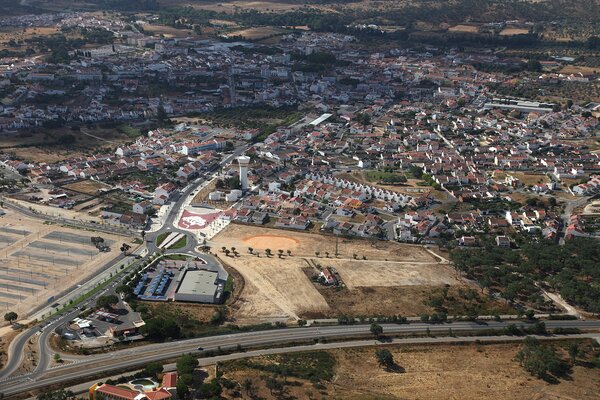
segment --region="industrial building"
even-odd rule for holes
[[[203,270],[197,270],[187,269],[177,279],[177,287],[174,297],[175,301],[210,303],[218,303],[222,302],[224,285],[219,280],[219,276],[218,272]]]

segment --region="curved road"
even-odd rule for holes
[[[163,343],[89,356],[71,364],[54,367],[46,370],[42,377],[35,373],[8,378],[0,381],[0,395],[11,396],[50,385],[66,383],[111,372],[142,366],[151,362],[172,359],[187,353],[195,352],[199,354],[199,347],[203,350],[234,349],[238,346],[247,347],[258,347],[309,341],[322,338],[327,339],[340,339],[370,335],[370,325],[343,325],[331,326],[275,329],[260,331],[231,334]],[[441,324],[414,323],[410,324],[382,324],[384,334],[424,334],[428,328],[431,333],[445,333],[451,328],[453,332],[475,333],[493,329],[501,329],[507,326],[508,322],[491,321],[486,323],[478,322],[456,322]],[[600,330],[600,321],[570,321],[550,320],[545,322],[548,329],[561,328],[575,328],[587,330]],[[531,326],[533,322],[517,322],[516,324],[524,327]]]
[[[41,376],[46,370],[50,364],[51,354],[48,340],[55,329],[71,320],[78,314],[79,310],[75,309],[66,314],[58,315],[52,320],[35,326],[19,334],[11,343],[9,347],[9,360],[0,373],[0,380],[9,377],[17,371],[23,360],[24,352],[27,343],[35,334],[41,334],[38,343],[40,359],[35,370],[31,375],[35,377]],[[155,243],[156,238],[164,231],[174,231],[186,234],[188,240],[185,247],[177,250],[166,250],[164,254],[175,253],[189,253],[201,258],[209,264],[219,265],[214,257],[197,252],[195,249],[198,244],[196,238],[188,232],[177,227],[176,220],[180,211],[187,199],[206,179],[199,178],[188,185],[186,189],[180,193],[175,203],[171,206],[162,226],[158,231],[149,233],[145,236],[147,251],[147,256],[141,260],[145,261],[151,255],[159,251]],[[249,146],[245,144],[223,159],[213,171],[229,163],[235,158],[244,153]],[[13,207],[19,211],[25,213],[29,216],[45,219],[54,219],[41,214],[35,213],[6,201],[5,204]],[[92,306],[98,297],[118,284],[118,279],[106,290],[87,300],[82,306]],[[92,226],[84,223],[82,227],[103,230],[103,225]],[[74,223],[64,220],[65,223]],[[130,232],[131,235],[138,232]]]

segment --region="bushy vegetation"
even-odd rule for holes
[[[527,337],[521,350],[517,353],[516,358],[527,372],[528,371],[531,375],[550,382],[556,382],[559,378],[567,375],[570,371],[568,363],[563,360],[558,356],[554,347],[543,345],[535,337]]]
[[[336,364],[336,360],[330,353],[323,351],[313,351],[315,352],[293,353],[269,357],[265,360],[242,359],[234,362],[226,363],[224,367],[234,369],[242,367],[254,369],[286,377],[294,377],[314,381],[327,380],[331,380],[334,374],[334,368]]]
[[[590,312],[600,313],[600,288],[597,284],[600,280],[600,247],[595,239],[576,238],[569,241],[563,246],[545,240],[527,242],[517,251],[499,248],[492,243],[485,244],[483,248],[466,250],[456,249],[451,252],[451,258],[456,268],[466,273],[468,278],[477,280],[482,287],[499,290],[504,298],[510,301],[519,301],[541,305],[540,289],[534,284],[538,282],[546,282],[554,288],[569,302]]]

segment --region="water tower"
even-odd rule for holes
[[[237,158],[239,166],[239,175],[241,186],[242,191],[244,191],[248,190],[248,166],[250,162],[250,158],[246,156],[241,156]]]

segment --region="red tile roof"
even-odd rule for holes
[[[145,396],[150,400],[162,400],[171,399],[172,397],[171,393],[162,387],[160,390],[154,391],[145,392]]]
[[[106,384],[103,384],[97,388],[96,392],[102,393],[111,396],[129,400],[129,399],[134,400],[140,393],[136,391],[115,386]]]
[[[166,373],[163,375],[162,382],[162,386],[166,388],[169,388],[176,387],[177,381],[177,373],[172,372],[174,373]]]

